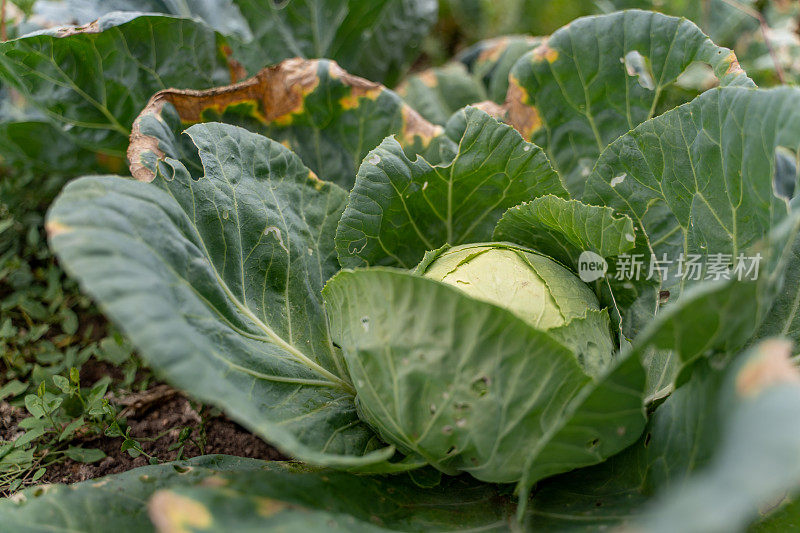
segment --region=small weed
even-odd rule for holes
[[[48,250],[44,236],[42,214],[63,181],[58,178],[37,178],[23,174],[4,176],[0,183],[0,400],[3,404],[0,416],[23,420],[0,425],[0,495],[6,495],[41,479],[48,467],[67,458],[84,463],[97,462],[106,456],[102,450],[71,445],[74,441],[105,434],[110,427],[119,425],[117,409],[106,400],[107,394],[149,387],[150,379],[128,343],[117,333],[111,330],[87,297],[80,294],[76,284],[67,279]],[[93,377],[90,384],[82,383],[81,375],[93,366],[100,377]],[[114,379],[107,374],[107,370],[113,371]]]

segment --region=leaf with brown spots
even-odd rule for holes
[[[571,195],[581,198],[585,182],[601,152],[614,140],[646,120],[689,99],[698,93],[674,88],[681,74],[691,65],[698,62],[709,65],[722,85],[753,85],[741,70],[731,69],[733,53],[712,43],[692,22],[652,12],[631,10],[612,14],[578,19],[558,31],[518,61],[512,68],[508,96],[509,122],[520,130],[526,138],[543,147],[566,183]]]
[[[509,83],[509,74],[516,61],[526,53],[540,44],[545,38],[520,35],[512,35],[483,40],[471,46],[457,55],[456,60],[465,64],[472,75],[481,82],[485,89],[488,98],[498,104],[503,104],[506,99]]]
[[[170,164],[158,163],[167,158],[182,161],[196,176],[200,171],[191,145],[181,133],[188,125],[214,121],[238,125],[276,140],[293,150],[313,172],[323,180],[334,182],[349,189],[353,183],[358,166],[366,154],[389,135],[395,135],[409,154],[423,154],[437,162],[451,156],[454,146],[440,128],[424,120],[394,93],[381,85],[349,74],[332,61],[291,59],[263,70],[253,77],[237,84],[203,91],[166,90],[153,97],[134,123],[128,155],[133,176],[142,181],[151,181],[160,167],[168,176]]]
[[[444,126],[452,114],[462,107],[486,100],[487,96],[483,87],[467,70],[463,64],[454,61],[441,67],[434,67],[408,77],[397,88],[398,94],[412,107],[432,123]]]

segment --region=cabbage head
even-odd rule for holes
[[[425,276],[456,287],[471,297],[505,308],[535,328],[552,331],[561,342],[574,350],[582,367],[589,373],[597,375],[609,364],[615,348],[607,321],[600,319],[598,299],[592,290],[569,270],[549,257],[514,245],[493,243],[489,244],[470,244],[430,253],[416,269]],[[586,316],[599,318],[588,325]]]

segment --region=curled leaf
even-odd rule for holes
[[[265,135],[290,147],[318,177],[350,188],[355,177],[357,166],[366,154],[387,136],[394,134],[409,153],[423,153],[435,160],[452,151],[452,142],[444,136],[441,128],[427,122],[391,91],[379,84],[349,74],[332,61],[294,58],[265,69],[249,79],[236,84],[202,91],[169,89],[155,94],[134,123],[128,154],[132,174],[141,181],[151,181],[158,172],[158,162],[168,157],[182,161],[196,174],[200,169],[185,139],[179,134],[188,125],[214,121],[236,124]]]

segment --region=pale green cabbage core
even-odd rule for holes
[[[452,285],[474,298],[505,308],[536,328],[546,330],[565,325],[575,318],[585,317],[587,310],[599,310],[598,299],[587,285],[561,265],[547,257],[521,249],[505,245],[490,246],[482,245],[465,245],[450,249],[438,256],[428,267],[423,276]]]

